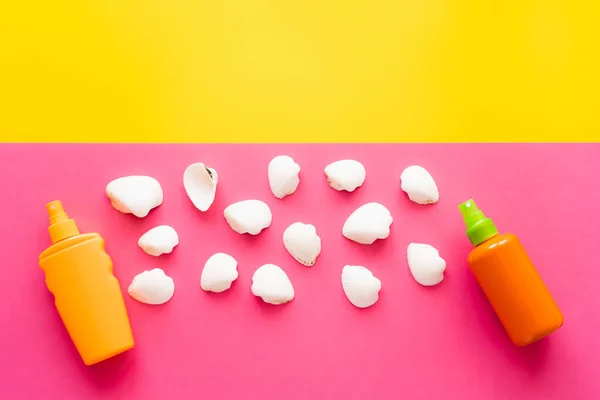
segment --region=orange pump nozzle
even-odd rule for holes
[[[79,231],[74,220],[69,218],[67,214],[66,214],[60,201],[56,200],[51,202],[46,205],[50,221],[50,225],[48,229],[52,242],[55,243],[71,237],[79,235]]]

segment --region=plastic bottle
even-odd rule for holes
[[[466,233],[475,248],[468,256],[468,264],[478,282],[513,343],[518,346],[525,346],[545,337],[562,326],[564,320],[561,312],[535,268],[518,238],[512,234],[499,234],[493,222],[482,213],[471,198],[458,206],[467,228]]]
[[[113,274],[112,260],[105,251],[103,238],[97,233],[80,234],[74,220],[70,219],[64,211],[60,201],[54,201],[46,205],[50,220],[49,233],[53,244],[39,256],[39,264],[45,274],[47,287],[54,296],[55,304],[61,318],[84,363],[90,365],[97,363],[130,349],[135,346],[127,312],[119,283]]]

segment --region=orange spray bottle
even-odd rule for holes
[[[70,336],[84,363],[90,365],[97,363],[130,349],[135,345],[122,293],[118,282],[113,273],[113,267],[111,259],[104,249],[104,240],[98,233],[80,234],[74,220],[69,218],[64,211],[60,201],[54,201],[46,205],[50,220],[49,233],[53,244],[39,256],[39,264],[45,274],[47,287],[54,296],[57,310]]]
[[[466,233],[472,244],[476,246],[468,256],[468,263],[476,279],[489,301],[511,340],[516,346],[524,346],[539,340],[560,328],[563,323],[563,316],[558,307],[517,237],[512,234],[500,234],[491,219],[487,218],[471,199],[458,206],[467,228]]]

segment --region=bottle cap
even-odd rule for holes
[[[463,217],[464,222],[466,226],[466,233],[471,243],[476,246],[497,235],[498,231],[491,219],[486,217],[482,211],[477,206],[473,200],[469,198],[469,200],[459,205],[458,207]]]
[[[60,201],[52,201],[46,205],[50,221],[50,225],[48,229],[52,242],[56,243],[67,238],[79,235],[79,231],[74,220],[69,218],[67,214],[66,214]]]

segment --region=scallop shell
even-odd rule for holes
[[[232,229],[236,232],[242,234],[247,233],[253,235],[257,235],[264,229],[270,226],[272,219],[272,214],[268,205],[260,200],[245,200],[229,205],[224,211],[224,217]]]
[[[310,224],[305,224],[301,222],[295,222],[286,228],[283,234],[283,243],[288,252],[300,263],[306,266],[313,266],[321,251],[321,239],[317,234],[315,226]]]
[[[239,276],[237,269],[238,261],[233,257],[224,253],[216,253],[209,258],[206,262],[203,269],[200,280],[201,288],[206,291],[220,293],[230,288],[232,284]]]
[[[326,166],[324,172],[327,178],[327,181],[330,186],[336,190],[340,191],[345,190],[349,192],[352,192],[363,184],[366,178],[366,171],[364,165],[355,160],[340,160]]]
[[[343,236],[358,243],[365,244],[371,244],[378,239],[384,239],[388,237],[390,233],[390,227],[393,221],[391,214],[387,208],[379,203],[372,202],[363,205],[354,211],[348,218],[344,224],[342,230]]]
[[[366,308],[371,306],[377,302],[379,297],[378,294],[382,287],[381,282],[378,278],[374,277],[371,271],[362,266],[347,265],[343,267],[341,278],[343,289],[350,303],[359,308]]]
[[[279,266],[272,264],[265,264],[257,269],[254,273],[252,279],[252,285],[251,289],[253,294],[258,297],[261,297],[264,302],[276,305],[287,303],[293,300],[295,293],[291,282],[287,275]]]
[[[444,259],[440,257],[438,250],[429,244],[410,243],[407,249],[407,258],[410,271],[415,281],[424,286],[433,286],[439,284],[444,278],[444,272],[446,269],[446,263]]]
[[[172,298],[175,288],[173,279],[166,275],[163,270],[159,268],[157,268],[143,272],[134,277],[134,278],[128,289],[128,294],[137,301],[147,304],[155,305],[164,304]]]
[[[435,204],[439,199],[439,192],[436,184],[432,176],[427,170],[420,166],[413,165],[406,168],[401,175],[401,187],[403,191],[407,193],[410,200],[419,204]]]
[[[154,178],[147,176],[126,176],[114,180],[108,183],[105,190],[106,194],[114,208],[119,211],[126,214],[130,213],[139,218],[145,217],[154,208],[162,204],[163,200],[163,191],[159,182]]]
[[[203,212],[207,211],[213,203],[215,198],[218,180],[218,175],[216,170],[206,166],[202,163],[195,163],[190,165],[185,169],[183,177],[183,182],[186,193],[196,208]]]
[[[150,255],[157,257],[163,254],[171,253],[174,247],[179,244],[179,240],[177,232],[171,226],[165,225],[161,225],[151,229],[141,236],[138,241],[138,245],[145,252]]]
[[[295,192],[300,182],[299,178],[300,166],[290,157],[286,155],[280,155],[273,158],[268,165],[268,179],[271,190],[274,196],[280,199]]]

